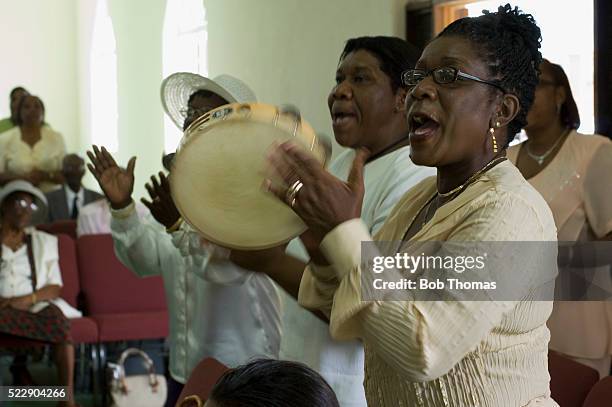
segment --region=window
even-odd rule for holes
[[[581,121],[580,132],[589,134],[594,132],[594,27],[593,1],[580,2],[580,7],[560,7],[557,0],[515,0],[510,3],[523,11],[533,15],[542,33],[542,55],[551,62],[561,65],[568,76],[572,91],[579,110]],[[469,1],[461,0],[435,5],[434,13],[436,34],[453,21],[464,16],[476,16],[481,14],[483,10],[495,11],[500,4],[506,3],[497,0]]]
[[[207,41],[206,18],[203,0],[168,0],[166,10],[163,31],[163,72],[164,78],[175,72],[190,72],[207,76]],[[182,134],[168,117],[164,117],[165,141],[165,152],[175,151],[181,138]]]
[[[93,143],[104,146],[110,151],[116,152],[118,148],[118,133],[117,70],[116,42],[112,22],[108,10],[107,0],[98,0],[95,13],[91,52],[90,56],[91,112],[91,134]]]

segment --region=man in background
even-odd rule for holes
[[[95,201],[102,199],[102,195],[94,191],[87,189],[82,186],[82,179],[85,173],[85,164],[83,159],[76,154],[69,154],[64,157],[62,165],[62,173],[65,181],[61,188],[47,193],[46,196],[48,203],[48,212],[47,221],[50,223],[60,220],[77,219],[80,210],[83,206]]]

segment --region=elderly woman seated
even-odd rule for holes
[[[0,236],[2,241],[0,263],[0,335],[8,335],[17,340],[23,339],[25,344],[8,350],[12,353],[21,354],[28,351],[26,344],[33,340],[52,345],[61,385],[69,387],[68,401],[61,402],[60,406],[74,406],[72,387],[74,372],[74,350],[70,336],[70,323],[64,314],[76,311],[60,298],[62,282],[59,265],[58,241],[56,237],[29,227],[33,212],[47,204],[44,195],[29,182],[19,180],[8,183],[0,192]]]

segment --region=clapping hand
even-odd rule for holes
[[[151,176],[151,184],[148,183],[144,185],[149,194],[151,200],[150,201],[144,198],[140,201],[148,208],[155,219],[167,228],[169,228],[175,224],[181,216],[176,207],[171,196],[169,183],[167,177],[161,172],[159,172],[159,182],[156,178],[155,175]]]
[[[272,193],[280,200],[292,208],[295,213],[303,220],[310,230],[306,243],[317,242],[323,239],[325,235],[339,224],[351,219],[360,217],[362,204],[365,191],[363,178],[364,166],[370,153],[365,149],[357,150],[351,171],[346,183],[326,171],[320,163],[305,151],[292,143],[287,142],[272,148],[268,158],[270,169],[265,185],[268,191]],[[282,179],[283,183],[274,183],[273,179]]]

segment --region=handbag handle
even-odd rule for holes
[[[125,394],[127,394],[129,390],[128,389],[126,380],[124,364],[127,358],[131,356],[140,356],[144,361],[144,365],[148,372],[149,376],[149,384],[152,388],[152,392],[156,393],[159,384],[156,375],[153,361],[146,353],[139,349],[135,348],[127,348],[121,355],[118,362],[119,370],[119,387],[121,391]]]

